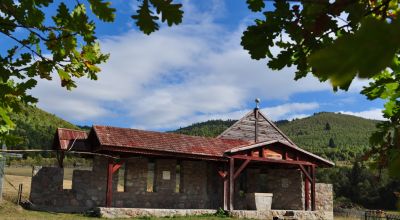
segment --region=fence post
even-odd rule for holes
[[[3,189],[5,174],[5,168],[6,162],[5,153],[0,153],[0,201],[2,201]],[[6,150],[6,146],[3,142],[2,146],[2,150]]]
[[[17,205],[20,205],[21,204],[22,192],[23,184],[19,184],[18,195],[17,201]]]

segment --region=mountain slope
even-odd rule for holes
[[[278,124],[278,127],[294,141],[299,146],[310,151],[327,157],[333,160],[350,160],[363,152],[369,148],[369,136],[375,131],[377,120],[371,120],[349,115],[333,113],[323,112],[306,118],[294,120],[287,123]]]
[[[78,127],[52,114],[46,112],[36,107],[30,106],[23,106],[20,112],[11,114],[11,117],[13,121],[17,126],[15,130],[11,131],[11,134],[18,137],[21,140],[14,146],[8,148],[31,149],[31,148],[38,149],[46,149],[50,148],[55,134],[56,128],[61,127],[69,128],[74,129],[79,129]]]
[[[336,161],[351,160],[366,150],[369,146],[369,137],[374,130],[378,121],[366,119],[354,116],[327,112],[322,112],[306,118],[289,121],[285,120],[276,122],[277,126],[297,144],[298,146],[317,154]],[[212,120],[206,122],[198,123],[179,129],[173,132],[185,134],[203,136],[216,137],[235,122],[234,120],[222,121],[224,120]]]
[[[189,126],[182,128],[180,128],[171,132],[189,135],[199,136],[210,137],[216,137],[236,122],[236,120],[210,120],[205,122],[195,123]]]

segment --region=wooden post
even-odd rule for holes
[[[306,211],[309,210],[309,180],[306,176],[305,178],[305,209]],[[307,169],[308,171],[308,166]]]
[[[314,211],[315,211],[316,207],[315,194],[316,194],[315,189],[316,178],[315,177],[315,165],[312,165],[311,168],[312,181],[311,184],[311,210]]]
[[[259,142],[258,141],[258,123],[259,113],[259,109],[257,108],[254,109],[255,119],[255,143]]]
[[[58,151],[57,152],[57,158],[59,165],[60,168],[63,168],[63,161],[65,157],[64,151],[60,150]]]
[[[232,211],[234,210],[234,177],[234,158],[229,158],[229,164],[230,162],[229,169],[229,210]]]
[[[226,175],[223,180],[223,184],[224,190],[223,188],[224,192],[223,190],[224,195],[223,196],[224,210],[228,210],[228,199],[229,201],[228,196],[229,196],[228,193],[228,178]]]
[[[108,161],[107,174],[107,181],[106,198],[106,207],[111,207],[112,201],[112,189],[113,171],[113,162],[111,159]]]
[[[20,205],[21,204],[22,192],[23,184],[19,184],[18,195],[17,201],[17,205]]]

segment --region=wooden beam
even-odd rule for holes
[[[229,195],[228,190],[228,185],[229,181],[228,178],[224,178],[223,181],[223,188],[224,186],[223,192],[224,196],[223,194],[223,202],[224,210],[228,210],[228,203],[229,197],[228,199]]]
[[[312,177],[311,186],[311,210],[314,211],[315,211],[316,207],[316,194],[315,185],[316,181],[315,174],[315,166],[311,166],[311,173]]]
[[[234,205],[233,207],[234,201],[234,158],[229,158],[229,210],[232,211],[234,210]]]
[[[251,160],[245,160],[243,163],[234,174],[234,179],[235,179],[240,175],[243,170],[248,164]]]
[[[305,209],[306,211],[309,210],[309,179],[307,178],[305,178],[305,188],[304,186],[305,192]]]
[[[108,161],[107,174],[107,181],[106,198],[106,207],[111,207],[112,201],[112,189],[113,171],[113,162],[111,159]]]
[[[56,155],[59,165],[60,168],[63,168],[63,161],[65,157],[64,151],[59,150],[58,152],[57,150],[57,155]]]
[[[257,161],[273,163],[290,164],[297,165],[301,164],[302,165],[313,165],[312,163],[305,161],[299,161],[285,160],[273,159],[265,158],[253,157],[241,155],[235,155],[230,158],[246,160]]]
[[[300,169],[305,176],[309,181],[312,181],[312,178],[311,177],[302,164],[299,164]]]
[[[227,176],[227,171],[219,170],[218,171],[219,176],[223,178],[224,180]]]
[[[112,173],[114,173],[122,166],[123,162],[119,163],[113,165]]]

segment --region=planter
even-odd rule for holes
[[[271,193],[246,193],[246,197],[247,207],[248,209],[253,210],[262,211],[271,210],[272,200],[273,194]]]

